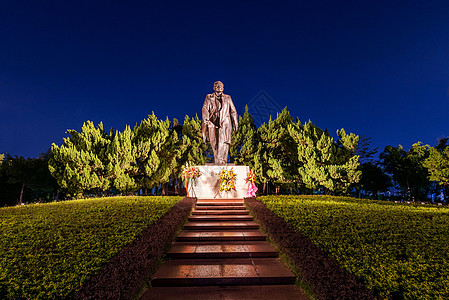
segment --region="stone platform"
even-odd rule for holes
[[[248,188],[248,183],[245,181],[250,170],[248,166],[240,166],[231,164],[223,165],[207,164],[203,166],[196,166],[202,174],[191,186],[189,183],[189,196],[198,198],[199,199],[222,199],[220,198],[242,199],[247,196]],[[226,169],[230,170],[232,168],[236,175],[236,190],[228,191],[230,192],[220,194],[218,182],[220,173],[222,169]]]

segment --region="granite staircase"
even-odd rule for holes
[[[201,199],[197,201],[195,209],[170,249],[167,254],[168,259],[154,274],[151,281],[151,287],[141,299],[307,299],[294,284],[296,280],[294,275],[279,259],[277,250],[266,241],[267,237],[260,229],[244,205],[244,199],[213,199],[205,200]]]

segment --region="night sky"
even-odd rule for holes
[[[126,125],[134,126],[154,111],[157,117],[183,120],[185,115],[200,116],[205,94],[212,92],[213,82],[220,80],[224,83],[226,93],[231,95],[240,115],[244,113],[244,107],[251,104],[250,111],[267,105],[274,118],[277,110],[287,107],[292,116],[304,122],[310,120],[323,129],[327,128],[334,135],[339,128],[372,138],[373,146],[382,149],[387,145],[402,145],[407,149],[417,141],[435,146],[438,139],[449,136],[449,1],[243,1],[0,1],[0,152],[27,157],[35,157],[49,149],[52,143],[60,145],[67,129],[80,130],[84,121],[91,120],[96,124],[102,121],[106,129],[124,130]]]

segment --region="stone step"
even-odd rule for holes
[[[209,221],[252,221],[253,219],[254,218],[250,215],[193,215],[188,218],[189,221],[204,221],[208,222]]]
[[[167,253],[167,257],[173,259],[184,259],[193,258],[197,259],[206,258],[251,258],[274,257],[278,257],[278,254],[275,248],[265,241],[227,241],[223,242],[175,242],[172,247]]]
[[[196,202],[196,206],[198,207],[199,206],[244,206],[244,203],[242,202],[222,202],[224,201],[217,202],[213,202],[210,201],[206,202]]]
[[[294,285],[250,285],[248,286],[206,286],[200,287],[196,286],[186,287],[153,287],[146,291],[140,300],[162,300],[193,299],[197,300],[201,299],[216,300],[230,299],[259,300],[265,299],[276,300],[284,300],[288,299],[303,300],[308,300],[304,293],[302,293],[298,287]]]
[[[192,212],[192,215],[249,215],[249,211],[247,210],[201,210],[197,209]]]
[[[195,210],[247,210],[245,206],[196,206]]]
[[[266,240],[267,236],[259,230],[250,230],[242,231],[244,230],[236,231],[194,231],[184,230],[177,236],[176,241],[186,241],[198,242],[205,241],[262,241]]]
[[[228,285],[291,284],[295,283],[295,275],[288,269],[276,258],[234,258],[230,259],[179,259],[169,260],[161,266],[152,277],[151,286],[195,286],[218,285]]]
[[[219,230],[242,229],[259,229],[259,225],[253,221],[226,221],[196,222],[188,221],[184,226],[184,230]]]
[[[201,202],[237,202],[244,203],[244,199],[236,199],[228,198],[230,199],[224,198],[216,198],[214,199],[197,199],[196,203]]]

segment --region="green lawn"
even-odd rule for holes
[[[126,245],[135,239],[144,228],[156,221],[181,199],[181,197],[114,197],[108,198],[69,201],[54,203],[22,206],[16,207],[0,208],[0,298],[25,297],[31,299],[61,298],[67,295],[96,272]]]
[[[267,196],[258,198],[270,209],[283,218],[296,229],[306,235],[324,251],[338,260],[342,267],[358,277],[368,287],[385,298],[389,292],[403,289],[406,299],[449,299],[449,208],[440,206],[399,204],[394,203],[341,197],[319,196]]]

